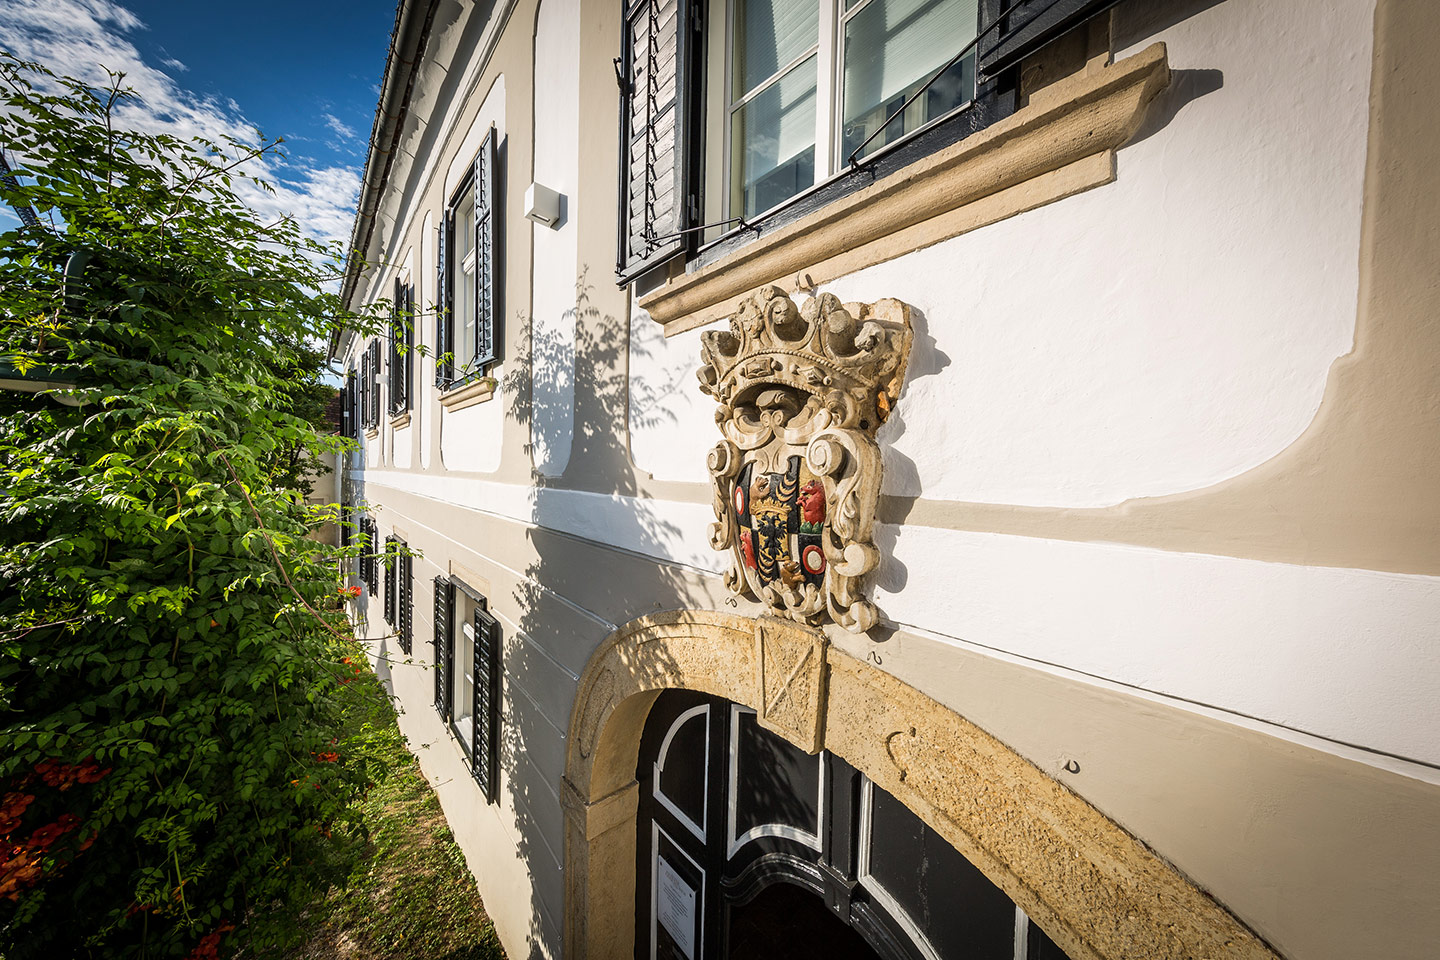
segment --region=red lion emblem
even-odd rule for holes
[[[740,544],[746,566],[752,569],[756,569],[757,565],[754,553],[754,549],[751,537],[747,530],[740,535]]]
[[[826,516],[826,503],[824,489],[820,481],[812,479],[802,487],[797,498],[801,509],[803,524],[822,524]]]

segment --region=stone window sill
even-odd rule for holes
[[[378,438],[379,434],[379,429],[375,427],[365,428],[364,434],[367,440],[374,440]]]
[[[496,390],[497,382],[494,377],[482,377],[472,382],[440,394],[439,401],[442,407],[451,412],[491,400]]]
[[[811,287],[1114,180],[1114,151],[1132,138],[1139,128],[1154,97],[1168,85],[1170,77],[1165,46],[1159,42],[1130,57],[1099,69],[1082,71],[1045,88],[1012,116],[750,243],[721,260],[673,278],[638,301],[669,337],[729,315],[743,295],[771,282],[789,291]]]
[[[400,429],[409,426],[411,422],[411,411],[407,410],[402,413],[392,416],[390,423],[392,429]]]

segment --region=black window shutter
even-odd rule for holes
[[[360,424],[362,428],[368,428],[370,419],[369,414],[369,400],[370,392],[369,388],[370,366],[370,353],[368,346],[362,354],[359,385],[360,393]]]
[[[1119,0],[1001,0],[998,18],[1000,22],[985,33],[979,45],[978,72],[981,78],[989,78],[1012,66],[1054,39],[1114,5]]]
[[[475,254],[476,312],[476,355],[473,369],[479,369],[498,358],[498,337],[499,333],[497,288],[498,278],[496,221],[497,217],[497,155],[496,132],[493,126],[482,143],[474,164]],[[470,358],[462,358],[468,364]]]
[[[380,380],[379,376],[380,362],[380,343],[377,339],[371,341],[370,347],[371,359],[371,378],[367,382],[371,392],[370,415],[371,419],[370,426],[378,427],[380,416]]]
[[[699,87],[698,52],[703,46],[689,0],[639,0],[629,6],[622,33],[619,247],[616,274],[622,284],[689,247],[684,230],[695,225],[692,218],[697,183],[689,148],[699,141],[693,131]]]
[[[399,558],[400,570],[398,577],[399,589],[399,644],[404,654],[409,656],[413,651],[413,558],[408,551],[408,546],[401,541],[400,546],[401,554]]]
[[[341,436],[347,438],[351,436],[350,421],[350,417],[348,405],[349,397],[349,386],[347,377],[347,382],[341,386],[339,393],[340,416],[341,422],[340,428]]]
[[[414,286],[413,282],[405,287],[403,326],[403,341],[405,348],[403,363],[403,410],[408,410],[413,406],[415,321],[415,305]]]
[[[452,352],[451,341],[451,278],[448,266],[450,259],[450,242],[453,230],[451,226],[452,215],[447,210],[440,220],[437,254],[436,334],[435,343],[436,369],[435,383],[443,389],[451,380],[451,365],[448,355]]]
[[[453,667],[453,638],[451,624],[453,607],[454,587],[446,578],[437,576],[433,579],[434,595],[434,675],[435,679],[434,704],[439,715],[446,721],[450,721],[449,684],[450,672]]]
[[[396,549],[396,537],[388,536],[385,541],[384,559],[385,569],[384,608],[384,616],[385,622],[393,627],[397,621],[397,581],[398,571],[395,559]]]
[[[404,407],[404,389],[402,356],[403,352],[403,302],[402,297],[403,289],[398,278],[394,281],[389,328],[388,375],[388,408],[391,415],[398,413]]]
[[[379,549],[378,536],[378,529],[373,519],[367,517],[366,524],[367,533],[366,540],[366,557],[368,572],[366,584],[369,595],[373,597],[377,594],[379,581],[376,555]]]
[[[500,650],[501,640],[498,621],[485,609],[477,607],[474,613],[475,648],[474,653],[474,676],[472,710],[472,742],[471,746],[472,774],[488,802],[493,804],[497,798],[500,688]]]

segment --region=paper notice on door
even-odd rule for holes
[[[656,909],[658,922],[669,934],[679,949],[688,960],[694,960],[696,943],[697,894],[687,881],[664,860],[657,858],[657,896]]]

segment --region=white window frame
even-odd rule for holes
[[[739,216],[734,209],[734,164],[733,119],[735,111],[777,82],[796,66],[811,56],[817,57],[816,113],[814,182],[795,196],[800,195],[846,172],[847,168],[843,154],[843,40],[846,23],[877,0],[864,0],[848,11],[844,9],[845,0],[819,0],[818,42],[783,66],[761,83],[738,98],[733,97],[734,84],[736,0],[713,5],[723,19],[724,62],[721,74],[723,115],[720,119],[722,177],[717,185],[721,198],[721,220]],[[970,99],[872,152],[886,149],[912,137],[974,104],[973,94]],[[792,197],[747,219],[756,220],[793,201]]]

